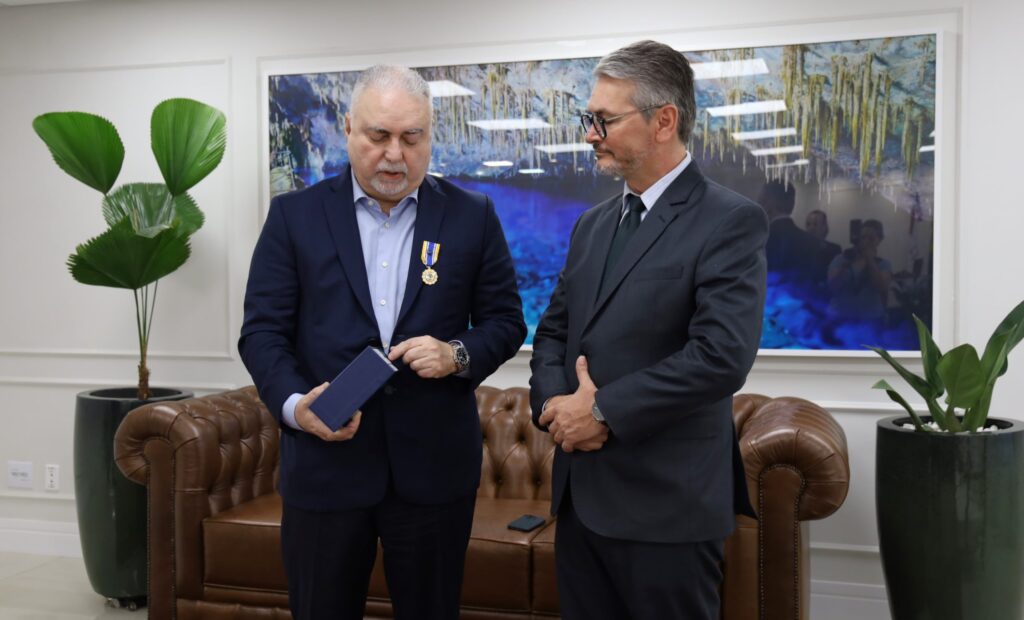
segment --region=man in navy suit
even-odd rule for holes
[[[812,291],[824,284],[826,277],[826,266],[819,260],[822,250],[822,242],[812,234],[799,228],[792,217],[796,199],[796,189],[794,185],[782,180],[771,180],[762,185],[758,197],[758,202],[766,212],[769,219],[769,236],[765,246],[767,265],[767,269],[777,275],[782,283]]]
[[[457,619],[463,566],[480,474],[482,437],[473,389],[517,351],[527,334],[512,260],[491,199],[426,175],[431,153],[431,99],[428,85],[415,71],[379,65],[364,71],[355,86],[345,124],[350,164],[336,177],[273,200],[252,259],[239,350],[266,406],[281,422],[280,493],[283,499],[282,548],[292,613],[296,619],[362,619],[378,539],[383,547],[385,571],[396,619]],[[308,408],[331,379],[367,346],[381,347],[403,366],[346,426],[333,432]]]
[[[761,207],[705,178],[686,149],[695,116],[693,73],[684,56],[663,44],[645,40],[604,56],[595,69],[596,83],[582,120],[587,142],[594,146],[597,170],[624,178],[623,191],[581,215],[573,231],[565,265],[536,333],[532,360],[531,399],[535,424],[550,431],[558,445],[553,466],[552,512],[557,513],[556,560],[562,617],[568,620],[717,620],[724,538],[734,530],[736,513],[752,514],[732,419],[732,396],[744,383],[757,351],[765,292],[767,220]]]

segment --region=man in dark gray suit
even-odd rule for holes
[[[733,531],[736,513],[752,515],[731,414],[732,395],[743,385],[757,353],[765,289],[766,216],[758,205],[704,178],[686,148],[695,117],[692,71],[683,55],[664,45],[645,40],[603,57],[595,70],[597,81],[582,120],[588,142],[594,146],[599,171],[625,178],[624,191],[582,214],[572,233],[566,263],[534,338],[530,395],[535,424],[550,431],[556,442],[552,512],[558,514],[556,555],[563,619],[718,619],[723,539]]]

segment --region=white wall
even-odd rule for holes
[[[981,343],[1010,306],[1024,296],[1024,281],[1015,270],[1024,215],[1014,188],[1014,147],[1024,142],[1024,130],[1003,111],[1024,98],[1015,46],[1024,18],[1024,5],[1016,0],[867,0],[860,2],[793,0],[679,4],[669,0],[554,2],[530,0],[487,8],[487,3],[450,0],[337,3],[261,1],[95,2],[0,9],[0,336],[0,400],[6,404],[0,437],[0,471],[9,459],[34,461],[38,488],[15,493],[0,482],[0,549],[77,554],[71,464],[73,394],[98,385],[131,384],[136,376],[131,300],[127,292],[80,286],[69,278],[62,262],[74,245],[102,230],[97,194],[58,172],[29,126],[35,114],[56,109],[91,109],[108,114],[121,130],[129,151],[122,181],[158,177],[147,147],[147,118],[153,105],[166,96],[190,95],[222,108],[229,118],[229,153],[220,169],[196,189],[196,197],[208,217],[206,226],[194,239],[194,258],[162,286],[152,342],[153,381],[206,393],[249,383],[234,350],[249,255],[258,232],[260,208],[260,74],[267,66],[293,58],[392,55],[534,41],[672,34],[736,45],[756,43],[763,31],[840,32],[854,24],[942,23],[954,55],[953,109],[946,110],[950,139],[958,145],[945,186],[951,226],[946,228],[947,281],[938,310],[943,314],[943,344],[965,340]],[[887,618],[874,522],[873,455],[875,421],[894,409],[867,387],[887,371],[874,359],[766,357],[759,359],[746,389],[773,395],[800,395],[828,407],[845,428],[850,445],[853,480],[848,501],[836,515],[812,526],[813,618]],[[527,357],[520,355],[489,380],[494,386],[526,385]],[[1010,379],[1001,387],[993,410],[1013,418],[1012,404],[1024,400],[1024,383]],[[56,494],[42,492],[41,471],[45,462],[62,466],[62,489]]]

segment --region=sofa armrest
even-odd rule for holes
[[[834,513],[844,502],[849,488],[849,458],[845,433],[829,412],[810,401],[792,397],[764,399],[737,431],[753,506],[757,507],[764,502],[764,491],[761,487],[765,476],[775,469],[788,468],[801,478],[798,493],[792,497],[797,521],[822,519]]]
[[[734,416],[752,504],[759,515],[756,523],[740,521],[740,529],[757,529],[757,576],[761,618],[807,618],[809,593],[808,546],[805,521],[826,518],[841,506],[848,492],[850,471],[846,438],[842,429],[829,412],[811,402],[798,398],[786,397],[772,399],[757,395],[740,395],[734,403]]]
[[[115,460],[126,477],[148,487],[148,531],[150,610],[152,618],[172,617],[176,596],[201,599],[203,574],[202,519],[264,494],[274,492],[277,472],[279,433],[278,424],[259,400],[254,388],[249,388],[180,401],[153,403],[134,410],[127,415],[115,434]]]

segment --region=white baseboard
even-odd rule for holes
[[[844,582],[812,580],[810,585],[811,595],[810,619],[815,620],[891,620],[885,587],[880,585]]]
[[[0,518],[0,551],[38,555],[70,557],[82,557],[80,541],[76,522],[69,522]]]

